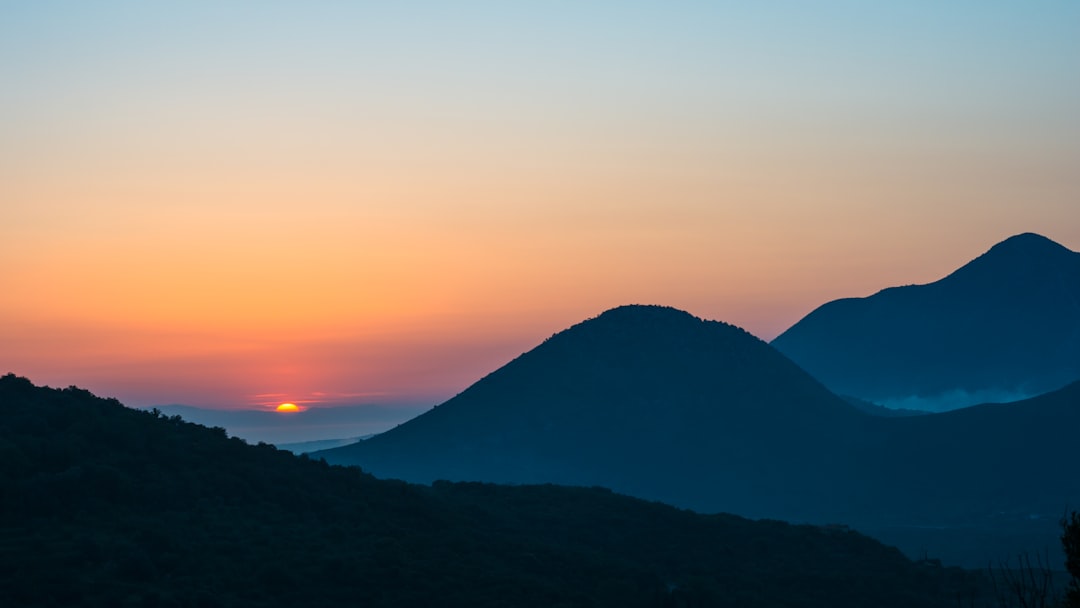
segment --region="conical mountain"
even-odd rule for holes
[[[891,406],[943,410],[989,401],[1014,400],[1054,390],[1080,378],[1080,255],[1040,235],[1028,233],[1009,238],[945,278],[930,284],[889,288],[868,297],[836,300],[819,307],[771,343],[835,392]]]
[[[440,479],[525,483],[546,482],[604,486],[645,497],[716,510],[721,509],[756,515],[790,514],[790,503],[811,504],[806,493],[823,493],[822,485],[809,482],[834,465],[835,445],[827,445],[824,437],[858,437],[856,430],[868,417],[831,393],[769,345],[733,325],[698,319],[684,312],[659,306],[627,306],[613,309],[558,334],[478,382],[444,404],[392,430],[359,444],[319,453],[332,463],[357,464],[375,475],[424,482]],[[789,477],[793,471],[806,471],[806,488]]]

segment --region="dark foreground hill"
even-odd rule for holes
[[[1080,384],[1032,402],[974,408],[949,414],[890,418],[870,415],[834,395],[769,345],[730,325],[702,320],[668,307],[630,306],[613,310],[559,333],[433,410],[390,431],[354,445],[318,453],[331,462],[357,464],[374,475],[426,483],[436,479],[591,485],[706,512],[724,511],[747,516],[822,523],[845,522],[880,534],[916,556],[929,548],[949,562],[978,566],[1024,551],[1051,550],[1057,562],[1056,522],[1067,507],[1080,501],[1080,477],[1075,475],[1075,434],[1080,425]]]
[[[718,515],[703,516],[594,489],[547,486],[516,487],[441,483],[426,487],[377,480],[354,468],[336,467],[227,437],[222,429],[209,429],[155,413],[129,409],[78,389],[39,388],[10,374],[0,381],[0,606],[706,606],[923,606],[986,605],[989,598],[979,576],[907,560],[899,552],[853,532]]]
[[[839,395],[851,395],[886,405],[936,410],[950,409],[988,401],[1013,400],[1044,393],[1080,379],[1080,255],[1042,236],[1028,233],[1009,238],[945,278],[931,284],[889,288],[868,297],[836,300],[817,308],[771,343]]]

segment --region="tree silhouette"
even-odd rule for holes
[[[386,607],[435,605],[448,607],[651,606],[775,606],[787,608],[946,608],[984,587],[971,573],[909,561],[901,553],[854,532],[691,512],[622,496],[598,488],[439,482],[425,487],[375,478],[355,468],[336,467],[264,445],[250,445],[223,432],[157,413],[134,410],[82,390],[35,387],[26,379],[6,374],[0,384],[0,606],[220,606],[262,608],[297,605]]]
[[[1064,530],[1061,538],[1066,557],[1066,568],[1072,578],[1065,599],[1065,608],[1080,608],[1080,513],[1074,511],[1070,516],[1063,518],[1062,523]]]

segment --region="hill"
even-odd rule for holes
[[[377,476],[427,483],[438,479],[594,485],[702,510],[725,510],[759,517],[826,516],[819,509],[828,499],[832,486],[819,471],[835,468],[836,446],[823,444],[824,438],[856,441],[869,417],[834,395],[768,345],[737,327],[694,317],[682,311],[658,306],[623,306],[560,332],[443,404],[391,430],[358,444],[317,453],[333,463],[357,464]]]
[[[962,571],[910,561],[894,550],[851,531],[746,520],[732,515],[704,516],[598,489],[441,483],[426,487],[375,479],[354,468],[335,467],[262,445],[255,446],[176,417],[131,409],[75,388],[60,390],[33,386],[28,380],[7,374],[0,383],[0,605],[19,606],[392,606],[415,605],[464,606],[947,606],[990,599],[980,579]]]
[[[725,511],[747,516],[822,523],[845,522],[874,533],[918,556],[928,547],[948,562],[979,566],[1026,551],[1050,550],[1057,561],[1056,522],[1066,508],[1080,500],[1080,480],[1074,475],[1074,432],[1080,425],[1080,384],[1050,395],[1005,406],[986,405],[945,414],[892,417],[870,415],[833,394],[773,348],[734,326],[701,320],[671,308],[630,306],[614,309],[556,335],[429,412],[359,444],[315,453],[331,462],[358,465],[377,476],[426,483],[437,480],[600,485],[619,492],[706,512]]]
[[[895,407],[943,410],[990,401],[1016,400],[1054,390],[1080,378],[1080,255],[1042,236],[1028,233],[1011,237],[944,278],[931,284],[889,288],[868,297],[836,300],[819,307],[775,339],[771,344],[836,392]]]
[[[1076,432],[1080,427],[1080,381],[1050,393],[1014,403],[979,405],[938,414],[882,419],[868,434],[874,439],[852,457],[865,466],[855,480],[860,490],[846,494],[843,500],[853,507],[849,521],[856,527],[914,554],[948,555],[953,563],[977,564],[1029,552],[1049,550],[1053,563],[1060,563],[1061,553],[1056,541],[1061,516],[1080,501],[1080,479],[1076,474]]]

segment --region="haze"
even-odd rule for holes
[[[1080,5],[1073,3],[822,3],[649,5],[641,3],[246,3],[49,2],[0,6],[0,278],[0,368],[48,385],[76,384],[134,405],[173,403],[219,407],[271,407],[277,404],[438,403],[561,328],[617,305],[638,302],[666,304],[736,324],[768,340],[828,299],[869,294],[886,286],[933,281],[1008,235],[1030,230],[1080,250]]]

